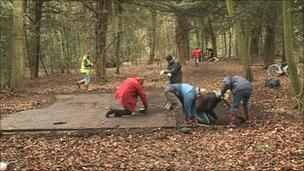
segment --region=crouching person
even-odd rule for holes
[[[231,91],[233,95],[232,102],[229,115],[228,116],[229,123],[229,127],[235,127],[235,121],[236,123],[238,105],[239,105],[242,100],[242,104],[243,106],[246,123],[250,123],[250,108],[249,110],[250,103],[249,103],[253,89],[252,84],[247,80],[243,77],[234,75],[233,76],[229,76],[224,79],[223,83],[223,87],[221,91],[221,97],[224,97],[225,92],[229,90]]]
[[[197,98],[201,97],[201,93],[205,91],[205,90],[191,85],[186,83],[181,83],[183,84],[170,84],[167,88],[166,93],[166,97],[168,101],[172,104],[171,109],[172,107],[177,117],[177,128],[179,128],[181,121],[181,120],[185,120],[188,127],[196,124],[196,112],[195,108],[196,100]],[[183,118],[185,119],[180,119]]]
[[[216,112],[215,114],[214,109],[218,104],[221,100],[221,97],[219,92],[214,91],[206,93],[198,102],[198,104],[196,109],[198,122],[205,124],[211,124],[215,123],[218,118]]]
[[[112,113],[116,117],[120,117],[124,115],[130,115],[135,111],[138,95],[142,101],[144,108],[145,109],[140,109],[140,112],[144,113],[147,110],[148,106],[148,102],[145,90],[144,89],[143,84],[144,78],[140,77],[131,77],[122,82],[117,88],[116,92],[115,97],[122,105],[125,109],[116,109],[112,108],[106,113],[106,117],[109,117]]]

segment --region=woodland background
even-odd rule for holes
[[[35,135],[27,134],[19,134],[1,137],[0,143],[1,159],[11,162],[15,169],[46,170],[123,169],[155,169],[181,170],[192,169],[223,170],[232,169],[239,170],[274,169],[287,170],[291,169],[300,170],[304,169],[303,120],[303,87],[304,81],[303,72],[298,76],[295,71],[296,65],[303,70],[304,44],[304,1],[298,0],[271,1],[240,0],[91,0],[0,0],[0,112],[1,116],[54,103],[56,95],[66,94],[114,92],[117,85],[126,77],[143,74],[148,76],[145,85],[145,89],[162,91],[167,84],[166,78],[158,76],[160,71],[165,67],[164,55],[168,53],[174,54],[182,64],[185,81],[212,90],[221,88],[222,79],[230,73],[242,75],[252,81],[254,88],[252,101],[256,111],[260,111],[261,116],[248,126],[244,125],[232,130],[219,125],[208,128],[196,128],[193,135],[185,135],[173,130],[160,129],[126,130],[107,130],[98,133],[42,134]],[[290,76],[279,76],[283,86],[277,90],[265,88],[264,84],[267,77],[267,67],[278,60],[287,61],[290,69]],[[77,89],[75,82],[81,78],[80,63],[83,53],[88,50],[93,51],[92,91],[88,92]],[[196,47],[201,48],[206,57],[208,48],[212,48],[220,61],[214,62],[203,61],[197,67],[189,60],[191,52]],[[132,63],[131,67],[123,65]]]

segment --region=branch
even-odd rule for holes
[[[95,7],[93,6],[86,2],[89,2],[86,0],[80,0],[81,3],[88,9],[94,13],[97,18],[98,14],[97,9],[93,8]]]

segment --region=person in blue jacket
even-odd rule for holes
[[[221,97],[224,97],[225,92],[228,90],[232,91],[233,97],[229,115],[228,116],[229,123],[229,127],[234,127],[235,125],[237,114],[238,105],[239,105],[242,100],[242,104],[246,121],[246,123],[250,123],[250,111],[249,106],[250,108],[250,103],[249,103],[253,89],[252,85],[248,80],[243,77],[235,75],[231,75],[231,76],[226,77],[223,82],[223,86],[221,92]]]
[[[172,94],[173,94],[178,98],[182,105],[183,109],[183,114],[185,118],[188,125],[191,125],[196,124],[197,120],[197,115],[195,106],[196,102],[196,99],[202,97],[202,94],[207,91],[205,89],[201,89],[198,87],[196,87],[186,83],[181,83],[183,84],[172,84],[168,85],[166,92],[166,94],[167,100],[173,104],[177,104],[173,102],[174,98],[172,98]],[[199,117],[200,120],[202,120],[201,123],[210,124],[210,121],[206,115]],[[182,115],[181,110],[177,110],[178,113],[175,115]]]

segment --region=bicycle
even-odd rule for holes
[[[278,63],[273,64],[268,67],[268,75],[271,77],[276,77],[285,73],[288,77],[289,75],[287,62],[284,62],[280,60],[278,61],[276,62]],[[298,67],[296,67],[297,71],[298,76],[300,72]]]

